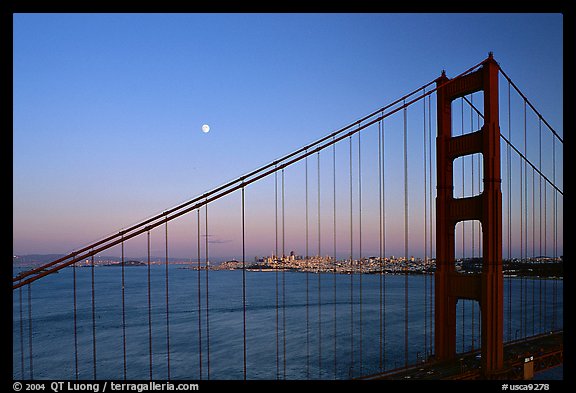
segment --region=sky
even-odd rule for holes
[[[190,199],[265,164],[354,121],[438,77],[443,69],[450,78],[485,59],[490,53],[559,134],[563,136],[563,16],[559,14],[338,14],[13,14],[13,254],[18,255],[37,253],[66,253]],[[247,189],[249,256],[270,254],[274,249],[273,177],[252,189]],[[208,232],[213,255],[238,256],[239,195],[234,196],[210,217],[214,222]],[[171,256],[194,257],[195,216],[171,229]],[[395,182],[390,186],[389,253],[402,253],[402,233],[392,234],[403,218],[393,216],[395,188],[402,189],[402,183]],[[302,199],[302,165],[286,175],[289,215]],[[301,236],[298,245],[287,245],[303,255],[302,220],[288,221],[287,236]],[[368,149],[361,164],[377,157],[368,133],[362,143]],[[375,212],[368,200],[364,206],[364,225],[372,226]],[[315,222],[310,218],[310,253],[316,252]],[[311,191],[316,180],[314,158],[309,159]],[[375,246],[366,229],[365,252],[375,252]],[[377,194],[366,181],[363,198],[372,198]],[[389,170],[391,179],[402,170],[391,160]],[[422,178],[416,177],[408,187],[420,191]],[[329,153],[322,155],[322,173],[330,164]],[[320,209],[326,215],[332,202],[327,201]],[[337,150],[343,162],[347,144]],[[410,125],[418,121],[418,113],[411,113]],[[337,226],[347,225],[344,212]],[[208,134],[201,131],[204,124],[211,126]],[[235,227],[236,235],[229,235],[227,227]],[[310,202],[310,216],[318,213]],[[324,249],[332,247],[323,237]],[[134,255],[145,252],[135,246]],[[410,198],[421,198],[416,190]],[[329,228],[327,216],[321,223]],[[318,197],[310,191],[310,201]],[[547,144],[545,155],[552,154]],[[422,165],[414,163],[413,172]]]

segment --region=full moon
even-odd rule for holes
[[[205,124],[203,125],[202,126],[202,130],[204,133],[208,133],[210,130],[210,129],[209,125]]]

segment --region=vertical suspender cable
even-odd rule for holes
[[[383,308],[382,304],[383,290],[383,268],[382,261],[383,255],[382,246],[383,244],[382,239],[383,235],[382,224],[383,217],[382,200],[383,199],[382,190],[382,120],[378,122],[378,170],[379,192],[379,265],[380,269],[379,282],[379,370],[383,372]]]
[[[77,304],[76,281],[76,263],[72,263],[73,277],[73,316],[74,336],[75,368],[75,379],[77,380],[79,379],[78,364],[78,348],[77,325]]]
[[[408,262],[409,258],[408,253],[408,173],[407,150],[407,109],[404,105],[403,113],[404,117],[404,131],[403,135],[404,139],[404,251],[405,257],[404,274],[405,278],[404,283],[404,353],[405,367],[408,368]],[[405,99],[404,104],[405,106]]]
[[[403,111],[404,119],[403,127],[404,153],[404,263],[404,273],[405,278],[404,283],[404,353],[405,367],[408,367],[408,263],[409,259],[408,252],[408,173],[407,150],[407,109],[405,106]],[[405,105],[405,99],[403,104]]]
[[[29,363],[30,379],[32,380],[34,379],[33,366],[33,351],[32,340],[33,336],[32,332],[32,292],[31,288],[32,284],[30,283],[28,286],[28,322],[29,338],[28,336],[29,342]]]
[[[246,329],[246,270],[245,261],[246,257],[245,246],[245,190],[243,186],[242,189],[242,231],[242,289],[243,311],[243,377],[246,381],[247,371],[247,352]]]
[[[431,112],[432,114],[431,105],[431,94],[428,97],[428,120],[429,142],[429,194],[430,212],[430,229],[429,234],[430,238],[429,240],[430,252],[429,254],[432,259],[433,235],[434,224],[433,215],[434,211],[433,204],[433,188],[432,175],[433,171],[432,166],[432,127]],[[429,287],[429,308],[430,312],[429,315],[430,319],[429,324],[430,329],[429,334],[429,343],[430,347],[429,354],[433,353],[432,344],[433,346],[433,322],[434,318],[433,313],[433,274],[427,274],[430,280]]]
[[[363,371],[363,281],[363,266],[362,243],[362,183],[361,160],[361,132],[358,132],[358,199],[359,233],[359,269],[360,267],[359,276],[359,348],[359,357],[360,355],[359,367],[361,375]]]
[[[95,270],[94,254],[91,257],[91,290],[92,312],[92,327],[93,365],[93,377],[94,381],[97,377],[96,356],[96,324],[95,301]]]
[[[333,314],[333,327],[334,345],[333,349],[334,363],[334,379],[337,379],[337,317],[336,313],[337,309],[337,304],[336,271],[337,264],[336,245],[336,177],[336,148],[335,143],[332,144],[333,184],[333,265]],[[334,142],[335,137],[333,137]]]
[[[152,330],[151,295],[151,264],[150,241],[150,232],[148,229],[147,234],[147,293],[148,297],[147,301],[148,311],[148,334],[149,338],[148,342],[149,346],[149,375],[151,381],[153,378],[153,367],[152,344]]]
[[[165,224],[165,299],[166,321],[166,339],[167,361],[167,379],[170,380],[171,374],[170,351],[170,342],[169,305],[169,269],[168,246],[168,221],[166,217]]]
[[[208,204],[206,200],[205,209],[205,291],[206,313],[206,341],[207,357],[207,379],[210,379],[210,335],[209,312],[209,272],[210,268],[209,261],[209,254],[208,239],[209,235],[208,218]]]
[[[523,160],[519,159],[520,174],[519,178],[520,190],[520,202],[519,206],[520,226],[520,269],[522,268],[524,261],[524,213],[524,206],[523,177],[523,168],[522,161]],[[520,336],[524,338],[524,317],[525,313],[524,304],[524,275],[525,274],[521,273],[520,280]]]
[[[539,176],[539,257],[540,267],[542,260],[542,216],[542,176]],[[542,304],[542,283],[543,279],[540,276],[539,283],[539,332],[543,333]],[[541,120],[539,117],[539,168],[542,169],[542,137]]]
[[[553,202],[554,216],[554,226],[553,230],[554,236],[554,244],[553,242],[554,250],[554,265],[558,264],[558,246],[557,237],[558,233],[557,226],[557,199],[558,193],[553,190],[554,196]],[[557,302],[558,280],[555,274],[554,276],[553,283],[553,309],[552,326],[552,330],[556,330],[557,314]],[[553,182],[556,186],[556,140],[552,137],[553,151]]]
[[[528,278],[527,274],[528,260],[528,196],[527,159],[524,159],[524,172],[523,176],[524,186],[524,262],[523,260],[524,269],[523,278],[525,282],[524,287],[525,292],[524,295],[524,336],[527,337],[528,324],[527,326],[528,320],[527,321],[528,313]],[[527,130],[526,107],[526,100],[524,100],[524,156],[527,157]]]
[[[125,270],[124,249],[124,245],[123,236],[122,234],[121,253],[121,273],[122,295],[122,325],[123,347],[123,370],[124,374],[123,375],[125,381],[127,378],[127,369],[126,346],[126,329],[125,306]]]
[[[548,256],[547,241],[547,229],[548,225],[547,214],[547,182],[544,182],[544,252],[545,260],[547,265],[549,264]],[[548,331],[548,297],[547,282],[549,278],[547,277],[544,281],[544,327],[545,331]],[[547,266],[547,274],[549,274],[549,270]]]
[[[283,378],[286,379],[286,297],[285,268],[285,224],[285,182],[284,169],[282,169],[281,174],[281,188],[282,206],[281,210],[282,218],[282,259],[283,263],[282,278],[282,310],[283,344]]]
[[[279,379],[279,352],[280,354],[279,345],[279,288],[278,265],[278,200],[278,188],[277,171],[274,172],[275,190],[275,249],[274,253],[275,275],[275,293],[276,327],[276,379]]]
[[[354,315],[353,292],[354,271],[355,269],[353,261],[353,214],[352,207],[353,203],[352,182],[352,138],[350,135],[349,140],[349,182],[350,212],[349,228],[350,232],[350,325],[351,328],[350,333],[350,346],[351,344],[350,354],[351,358],[350,363],[350,377],[353,377],[354,361]]]
[[[427,144],[426,137],[427,139],[426,118],[426,101],[424,98],[423,103],[423,159],[424,169],[423,173],[424,181],[424,240],[424,269],[426,269],[428,261],[428,246],[427,242],[428,238],[428,233],[427,220],[428,214],[427,205],[428,201],[427,196],[428,187],[427,182]],[[428,280],[426,274],[424,278],[424,349],[425,353],[428,346],[427,340],[428,336]],[[425,87],[423,92],[425,95]],[[426,355],[424,355],[424,359],[426,359]]]
[[[460,299],[461,303],[462,315],[462,352],[465,352],[465,299]],[[465,221],[461,221],[462,233],[462,267],[464,267],[465,257]],[[465,157],[462,157],[462,198],[466,197],[465,196]],[[461,101],[461,135],[464,135],[464,99],[462,96]]]
[[[23,321],[23,310],[22,291],[22,287],[18,288],[19,300],[19,321],[20,343],[20,379],[23,380],[24,378],[24,344]]]
[[[385,160],[386,156],[385,151],[385,137],[384,120],[382,120],[382,179],[382,196],[381,200],[382,204],[382,253],[384,260],[381,277],[382,279],[382,352],[382,361],[383,369],[386,370],[386,205],[386,201]]]
[[[475,329],[475,301],[471,301],[471,349],[474,350],[475,348],[475,339],[474,335]],[[471,229],[471,245],[472,249],[471,254],[471,259],[472,263],[471,266],[475,266],[475,224],[476,223],[472,222]],[[472,155],[471,160],[471,167],[472,171],[471,180],[471,195],[474,196],[475,189],[474,186],[475,179],[474,172],[474,158]],[[473,118],[473,112],[474,111],[470,110],[470,127],[471,133],[474,129]],[[473,92],[470,96],[471,105],[473,108]]]
[[[512,289],[511,266],[511,254],[512,242],[511,221],[512,223],[511,214],[512,207],[511,204],[511,153],[510,146],[508,143],[507,148],[507,163],[508,207],[508,223],[507,227],[508,233],[508,306],[508,341],[512,340]],[[510,81],[508,84],[508,140],[511,140],[511,112]]]
[[[535,236],[535,222],[536,220],[534,216],[535,212],[536,212],[535,207],[535,176],[536,172],[533,167],[532,172],[532,210],[531,208],[532,216],[532,265],[536,258],[535,245],[536,241]],[[535,335],[535,291],[535,281],[533,276],[532,280],[532,335]]]
[[[548,190],[548,186],[546,182],[544,182],[544,254],[546,258],[546,263],[549,264],[550,262],[548,256]],[[548,286],[547,284],[550,277],[548,277],[544,281],[544,329],[548,331]],[[550,270],[548,267],[547,270],[548,276],[550,275]]]
[[[321,378],[322,370],[322,329],[321,306],[321,281],[322,273],[319,267],[323,265],[323,261],[321,251],[321,210],[320,212],[321,204],[321,196],[320,192],[321,188],[320,177],[320,151],[318,151],[317,156],[317,194],[318,232],[318,302],[318,377]]]
[[[197,287],[198,309],[198,340],[199,372],[199,379],[202,380],[202,321],[201,298],[201,235],[200,214],[200,210],[198,207],[197,212]]]
[[[310,270],[309,261],[310,258],[309,253],[309,221],[308,198],[308,155],[305,158],[305,247],[306,269],[305,277],[306,295],[306,367],[307,379],[310,379],[310,341],[309,306],[309,268]]]

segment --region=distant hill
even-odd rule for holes
[[[36,266],[45,264],[64,256],[64,254],[31,254],[27,255],[17,255],[13,256],[13,266]]]
[[[25,255],[13,255],[13,266],[20,267],[24,266],[28,267],[37,266],[43,265],[65,256],[65,254],[29,254]],[[118,261],[122,260],[118,257],[108,256],[97,256],[94,260],[101,261]]]
[[[51,262],[64,256],[64,254],[29,254],[25,255],[13,255],[13,267],[37,267]],[[114,256],[95,256],[94,258],[96,262],[102,261],[111,262],[121,262],[121,258]],[[137,258],[132,257],[126,258],[125,262],[129,261],[135,265],[137,265],[133,262],[146,262],[147,257],[143,257]],[[169,263],[176,263],[190,260],[187,258],[168,258]],[[160,256],[151,258],[155,261],[165,261],[165,257]]]

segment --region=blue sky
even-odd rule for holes
[[[65,253],[175,205],[271,161],[360,118],[438,76],[444,68],[450,78],[484,59],[489,51],[561,136],[562,132],[563,40],[563,16],[556,14],[317,14],[14,14],[13,137],[13,253]],[[202,133],[201,125],[210,124],[211,132]],[[185,246],[173,253],[188,252]]]

